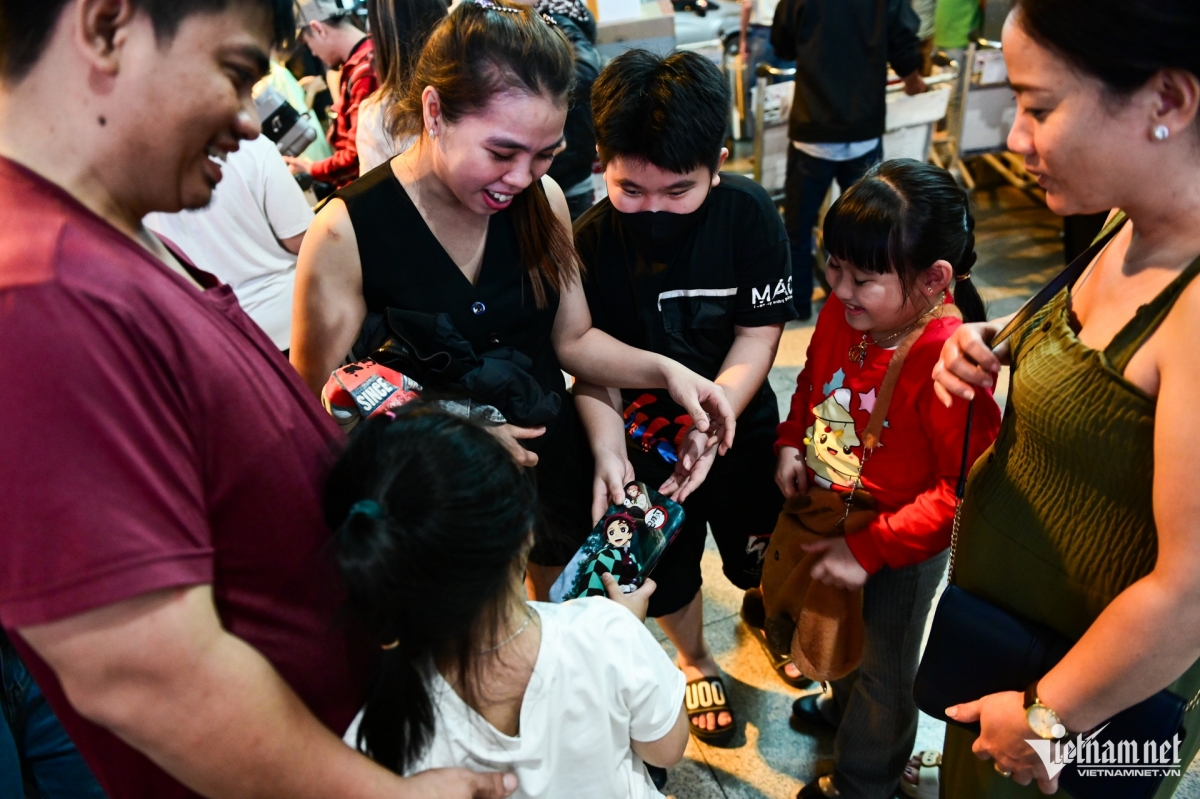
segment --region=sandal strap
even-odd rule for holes
[[[711,712],[729,711],[724,684],[720,677],[698,679],[687,683],[685,689],[685,707],[689,717]]]

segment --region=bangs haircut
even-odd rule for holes
[[[823,228],[824,246],[828,255],[861,271],[879,275],[896,272],[906,304],[923,272],[941,259],[952,267],[954,279],[954,299],[966,321],[984,321],[987,312],[969,274],[977,259],[974,234],[975,224],[968,196],[945,169],[911,159],[896,159],[876,165],[837,199],[827,213]]]
[[[25,77],[41,57],[68,0],[0,0],[0,79],[16,83]],[[148,14],[160,43],[170,42],[184,19],[197,13],[218,13],[235,6],[255,8],[269,15],[272,25],[272,43],[280,47],[289,47],[295,32],[292,0],[132,0],[134,7]]]
[[[677,50],[663,57],[645,50],[635,49],[621,54],[605,67],[593,84],[592,103],[597,147],[602,167],[616,157],[649,164],[675,174],[687,174],[702,165],[716,172],[725,138],[727,116],[731,98],[728,82],[710,60],[694,52]]]
[[[881,275],[897,271],[903,280],[907,258],[902,225],[907,203],[894,187],[877,176],[869,175],[838,197],[827,213],[823,229],[824,244],[827,254],[862,271]]]

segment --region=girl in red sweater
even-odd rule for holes
[[[945,341],[963,321],[983,321],[985,309],[969,278],[976,256],[967,196],[945,170],[912,160],[893,160],[877,166],[836,201],[825,218],[826,273],[832,292],[819,316],[787,420],[778,427],[776,481],[787,498],[809,491],[866,492],[873,497],[879,512],[865,528],[804,546],[817,556],[811,578],[834,586],[863,591],[864,657],[858,670],[830,684],[826,694],[799,699],[793,709],[800,722],[837,727],[834,772],[806,785],[798,799],[826,796],[886,799],[894,795],[915,741],[918,712],[911,695],[926,618],[945,567],[955,506],[954,488],[961,468],[966,404],[947,409],[934,395],[931,373]],[[1000,413],[993,399],[984,393],[976,403],[970,451],[973,459],[989,446],[999,429]],[[901,358],[892,390],[885,389],[884,378],[893,357]],[[887,413],[872,432],[867,427],[878,402]]]

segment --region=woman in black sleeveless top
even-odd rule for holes
[[[665,387],[693,415],[697,425],[731,444],[734,418],[721,389],[672,360],[626,346],[592,328],[570,233],[569,213],[561,189],[544,175],[560,145],[574,68],[569,42],[528,8],[478,0],[461,5],[434,30],[417,64],[397,135],[418,135],[414,147],[343,190],[321,211],[309,232],[298,263],[291,361],[316,393],[343,359],[358,335],[367,313],[393,308],[449,315],[457,331],[479,353],[508,346],[532,360],[531,374],[543,389],[569,399],[560,366],[591,384],[619,387]],[[544,515],[536,539],[530,574],[540,596],[592,527],[592,476],[619,502],[628,476],[603,461],[593,470],[588,444],[572,402],[564,400],[560,413],[545,431],[505,425],[492,430],[525,466],[535,466]]]

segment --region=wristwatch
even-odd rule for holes
[[[1038,682],[1034,681],[1026,690],[1024,696],[1024,707],[1026,711],[1026,719],[1033,733],[1044,740],[1057,740],[1063,738],[1068,731],[1056,712],[1041,702],[1038,696]]]

